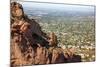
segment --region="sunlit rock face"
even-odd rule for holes
[[[31,65],[46,64],[63,63],[72,62],[79,62],[81,61],[81,57],[79,56],[74,55],[76,54],[70,55],[70,53],[74,53],[73,52],[69,50],[70,51],[65,53],[67,54],[64,54],[64,49],[57,47],[57,36],[53,33],[49,38],[46,33],[42,31],[40,25],[34,20],[36,19],[32,19],[28,18],[28,16],[24,14],[23,8],[22,5],[16,2],[12,2],[11,5],[11,66],[27,65]]]

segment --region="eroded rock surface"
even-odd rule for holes
[[[30,65],[47,64],[62,63],[75,62],[79,62],[81,61],[81,57],[79,55],[75,55],[69,48],[69,51],[65,51],[65,50],[58,47],[57,46],[57,35],[56,37],[55,33],[51,33],[50,36],[47,36],[45,32],[43,32],[39,24],[33,19],[32,20],[26,15],[24,13],[22,5],[16,2],[12,2],[11,5],[11,66],[13,67],[21,65]]]

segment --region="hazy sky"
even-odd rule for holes
[[[74,4],[78,4],[91,5],[95,5],[95,0],[21,0],[23,1],[36,1],[45,2],[49,2],[62,3],[67,3]],[[19,0],[19,1],[20,1],[20,0]]]
[[[67,10],[67,11],[69,10],[74,11],[72,10],[76,11],[74,10],[79,11],[94,11],[95,7],[91,6],[87,6],[77,5],[71,5],[59,4],[55,4],[43,3],[29,2],[19,2],[25,7],[31,7],[29,8],[37,7],[35,8],[39,7],[38,8],[51,9],[56,9],[65,10],[63,11]]]

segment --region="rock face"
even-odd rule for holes
[[[57,46],[57,38],[55,34],[53,33],[49,36],[46,35],[46,33],[44,33],[41,29],[40,25],[33,19],[29,19],[27,15],[25,15],[23,9],[22,5],[16,2],[12,2],[11,5],[11,65],[12,67],[22,65],[30,65],[34,64],[32,65],[45,64],[51,64],[72,62],[79,62],[81,61],[81,57],[74,54],[70,54],[72,51],[69,50],[69,54],[68,52],[64,53],[64,50],[58,47]]]

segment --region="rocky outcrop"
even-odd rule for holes
[[[32,19],[28,18],[28,16],[24,13],[22,5],[16,2],[12,2],[11,5],[11,66],[27,65],[31,65],[46,64],[62,63],[75,62],[79,62],[81,61],[81,57],[74,54],[73,51],[72,52],[70,48],[69,51],[65,51],[62,49],[58,47],[57,46],[57,36],[53,33],[50,34],[50,36],[47,36],[45,32],[43,32],[40,26],[35,20],[36,19]]]

